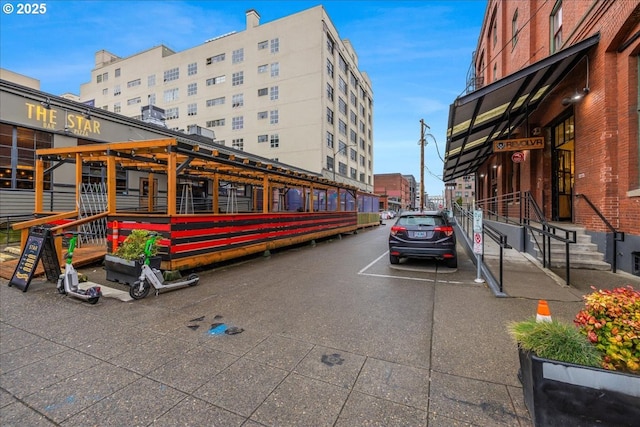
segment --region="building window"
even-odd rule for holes
[[[244,104],[243,94],[236,94],[232,96],[232,108],[235,108],[242,107]]]
[[[328,35],[327,36],[327,48],[328,52],[332,55],[334,54],[335,44],[334,40]]]
[[[141,79],[137,79],[130,81],[127,83],[127,87],[130,88],[135,87],[141,85]]]
[[[242,150],[244,149],[244,145],[243,138],[239,138],[237,139],[233,139],[232,142],[232,148],[243,151]]]
[[[108,88],[104,88],[102,92],[103,96],[108,96]]]
[[[164,82],[176,80],[179,78],[179,68],[177,67],[164,71]]]
[[[258,72],[259,74],[266,73],[268,69],[268,65],[267,64],[263,64],[263,65],[258,66]]]
[[[268,88],[260,88],[262,89],[258,89],[258,95],[259,97],[268,95]]]
[[[339,133],[345,136],[347,135],[347,126],[345,122],[341,120],[339,120]]]
[[[341,77],[339,77],[339,81],[338,83],[339,89],[342,93],[346,95],[347,93],[347,84],[345,80]]]
[[[191,103],[187,105],[187,112],[188,116],[192,116],[197,115],[197,103]]]
[[[338,173],[342,175],[346,175],[347,171],[347,165],[341,162],[339,162]]]
[[[276,62],[271,64],[271,77],[275,77],[279,76],[279,63]]]
[[[117,96],[121,94],[121,89],[119,84],[114,86],[114,96]]]
[[[189,76],[198,74],[197,73],[197,63],[189,63],[187,69],[188,67],[188,74]]]
[[[262,111],[257,113],[257,119],[260,120],[267,119],[268,117],[268,112],[266,111]]]
[[[165,110],[165,118],[168,120],[174,119],[178,119],[179,117],[179,107],[173,107],[175,108],[170,108]]]
[[[339,112],[345,115],[347,114],[347,104],[340,96],[339,99]]]
[[[355,149],[351,148],[350,148],[349,152],[350,156],[350,158],[352,161],[356,161],[357,159],[357,151]]]
[[[232,117],[232,130],[238,130],[243,129],[243,116]]]
[[[512,21],[512,48],[515,48],[517,44],[518,38],[518,10],[516,9],[513,16]]]
[[[121,104],[120,102],[116,102],[115,104],[114,102],[114,112],[116,113],[120,113],[121,111]]]
[[[357,106],[357,99],[356,95],[352,90],[350,93],[350,101],[351,105],[356,106]]]
[[[270,88],[270,100],[275,100],[279,99],[279,88],[278,86],[274,86]]]
[[[264,134],[262,135],[258,135],[258,143],[264,143],[268,141],[268,135]]]
[[[354,145],[357,141],[357,136],[356,132],[352,129],[350,129],[350,143],[351,141]]]
[[[174,89],[169,89],[164,91],[164,100],[165,102],[169,102],[178,100],[179,96],[179,89],[177,88],[172,88]]]
[[[153,75],[149,75],[148,78],[148,87],[152,87],[156,85],[156,78],[155,74]]]
[[[327,146],[328,147],[333,149],[334,147],[334,136],[331,132],[327,132],[326,138]]]
[[[245,49],[242,48],[235,50],[232,53],[232,64],[235,64],[243,62],[244,58],[244,50]]]
[[[34,175],[36,160],[36,150],[44,148],[53,148],[53,135],[45,132],[4,124],[0,124],[0,166],[0,189],[34,189],[35,176]],[[44,189],[49,190],[51,186],[50,180],[51,174],[44,174]],[[45,169],[51,165],[46,161]],[[11,154],[15,152],[15,157]]]
[[[187,96],[192,96],[197,94],[197,83],[189,83],[188,86]]]
[[[492,44],[493,48],[495,48],[497,44],[498,39],[497,30],[497,19],[494,11],[494,15],[493,19],[491,33],[492,31]]]
[[[263,50],[268,48],[269,44],[268,40],[266,40],[258,43],[257,46],[258,50]]]
[[[270,48],[271,53],[275,53],[279,52],[279,38],[274,38],[276,39],[272,39],[270,42],[271,50]]]
[[[333,124],[334,122],[334,114],[333,110],[327,107],[327,121],[329,124]]]
[[[232,86],[235,86],[242,85],[244,81],[243,76],[243,72],[241,71],[242,72],[237,72],[232,74]]]
[[[206,61],[206,65],[210,65],[217,62],[221,62],[225,60],[225,54],[223,53],[207,58]]]
[[[120,68],[116,68],[118,69],[115,69],[115,77],[120,77],[121,73],[121,69]]]
[[[357,115],[354,111],[350,110],[350,120],[352,124],[357,125]]]
[[[270,136],[270,148],[278,148],[279,146],[279,136],[278,134],[274,134]]]
[[[153,93],[149,95],[148,96],[148,105],[156,105],[156,95],[157,94]]]
[[[562,45],[562,1],[559,0],[554,7],[552,14],[550,18],[551,22],[551,34],[552,38],[551,49],[551,53],[554,53],[560,49]]]
[[[225,119],[217,119],[215,120],[211,120],[206,122],[206,126],[209,127],[215,127],[224,126],[225,124]]]
[[[225,83],[226,78],[223,74],[222,76],[218,76],[213,78],[210,78],[206,80],[206,85],[209,86],[223,83],[224,81]]]
[[[333,102],[334,100],[334,89],[328,82],[327,85],[327,96],[328,100]]]
[[[327,59],[327,73],[330,78],[334,78],[334,66],[330,59]]]
[[[350,168],[350,177],[355,180],[356,178],[357,180],[357,170],[354,168]]]
[[[218,97],[220,98],[210,99],[206,101],[206,105],[207,107],[211,107],[217,105],[224,105],[225,103],[225,97]]]
[[[279,121],[279,114],[278,110],[271,110],[270,113],[270,124],[277,124]]]
[[[338,57],[339,63],[339,67],[341,71],[345,74],[347,73],[347,64],[342,55],[339,55],[339,59]]]
[[[127,105],[133,105],[141,103],[141,99],[140,97],[136,97],[127,100]]]

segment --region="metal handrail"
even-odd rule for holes
[[[613,227],[610,223],[591,201],[589,199],[586,195],[582,194],[575,194],[576,198],[583,198],[592,209],[599,217],[603,222],[608,229],[613,233],[613,245],[612,268],[612,272],[616,274],[617,268],[617,241],[624,241],[625,233],[619,231]]]
[[[499,293],[503,294],[503,281],[504,249],[511,249],[512,247],[507,242],[507,236],[487,223],[483,222],[483,234],[487,236],[497,243],[499,247],[499,276],[497,281],[487,266],[486,271],[492,276],[491,279],[498,283]],[[454,216],[456,216],[457,222],[464,232],[466,238],[468,239],[469,230],[472,230],[473,224],[473,212],[469,209],[465,209],[457,203],[453,203]],[[483,249],[481,259],[484,265],[484,247]]]

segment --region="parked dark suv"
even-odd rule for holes
[[[401,258],[433,259],[445,260],[447,267],[456,268],[457,264],[456,239],[453,227],[449,222],[446,214],[440,211],[407,211],[398,216],[395,224],[391,227],[389,239],[389,259],[391,264],[398,264]]]

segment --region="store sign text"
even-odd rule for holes
[[[535,149],[540,149],[544,148],[544,137],[532,137],[530,138],[523,138],[507,140],[498,140],[494,141],[494,152],[515,151]]]
[[[27,110],[27,118],[38,122],[43,128],[53,130],[64,130],[79,136],[101,135],[100,122],[96,120],[84,117],[81,113],[66,112],[64,120],[64,125],[62,128],[58,127],[59,111],[53,108],[46,108],[42,105],[30,103],[25,103]]]

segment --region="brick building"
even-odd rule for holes
[[[391,173],[387,174],[374,174],[374,193],[381,196],[381,201],[386,197],[387,206],[382,209],[391,210],[398,212],[405,210],[410,209],[413,204],[411,198],[411,187],[408,178],[399,173]]]
[[[479,204],[499,215],[505,215],[503,200],[524,201],[520,197],[530,194],[543,211],[545,219],[583,226],[604,254],[607,262],[615,261],[612,248],[613,229],[624,234],[624,241],[618,241],[615,260],[620,269],[640,275],[640,185],[639,100],[640,4],[636,1],[592,1],[532,0],[528,2],[489,0],[470,75],[466,94],[457,98],[451,106],[444,170],[445,182],[470,174],[476,173],[476,191]]]

